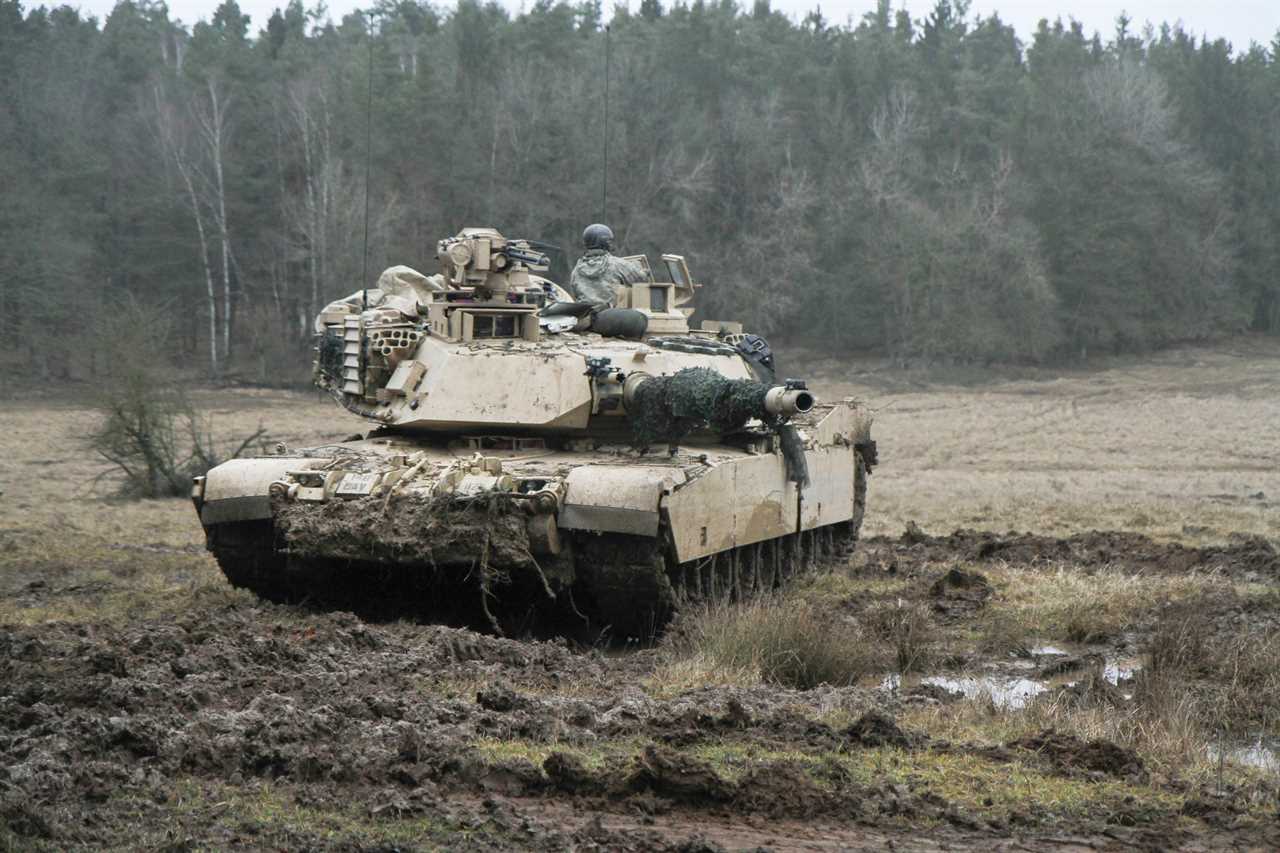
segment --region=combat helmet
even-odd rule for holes
[[[585,249],[602,249],[607,251],[612,249],[614,237],[614,233],[607,225],[597,223],[587,226],[583,233],[583,243]]]

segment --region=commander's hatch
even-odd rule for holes
[[[694,298],[695,292],[701,285],[694,282],[691,277],[684,256],[664,253],[661,257],[671,281],[674,286],[673,291],[672,307],[679,310],[687,317],[692,315],[695,309],[691,307],[684,307]]]
[[[694,311],[694,307],[683,307],[692,300],[695,289],[700,286],[692,282],[684,256],[665,254],[661,256],[666,279],[658,281],[646,255],[627,256],[623,259],[638,265],[645,273],[645,280],[619,288],[619,307],[627,307],[644,311],[649,317],[648,332],[661,334],[680,333],[688,330],[687,319]]]
[[[647,282],[652,283],[656,281],[649,261],[646,255],[638,255],[626,256],[622,259],[635,264],[641,268],[645,274]]]

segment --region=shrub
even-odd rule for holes
[[[227,458],[236,458],[266,434],[260,426],[251,436],[219,446],[213,436],[209,420],[194,407],[174,373],[155,353],[164,352],[169,329],[161,309],[129,300],[98,322],[96,345],[105,363],[105,375],[94,403],[102,418],[87,438],[87,446],[125,475],[122,494],[128,497],[147,498],[187,495],[193,478]]]
[[[762,599],[743,604],[713,606],[682,617],[669,633],[668,648],[678,656],[702,656],[718,669],[740,672],[751,671],[764,681],[804,690],[823,684],[848,685],[884,667],[883,654],[856,623],[825,614],[807,603],[783,599]]]

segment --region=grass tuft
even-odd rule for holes
[[[671,657],[667,673],[677,677],[694,673],[717,675],[733,683],[768,683],[805,690],[822,684],[849,685],[885,666],[883,651],[858,623],[823,612],[808,603],[794,599],[770,598],[737,605],[711,607],[683,616],[670,632],[665,646]]]
[[[1213,732],[1240,736],[1276,733],[1280,726],[1280,640],[1274,632],[1243,629],[1224,633],[1216,630],[1213,622],[1193,602],[1166,608],[1158,619],[1145,646],[1150,664],[1138,675],[1136,700],[1153,708],[1186,705],[1188,713]]]
[[[937,632],[928,607],[920,602],[910,602],[899,599],[891,605],[872,611],[869,617],[869,622],[876,636],[887,643],[892,651],[896,671],[902,674],[921,671],[931,662],[930,647],[936,638]]]

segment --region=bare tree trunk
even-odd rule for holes
[[[224,118],[216,87],[211,79],[208,84],[214,121],[213,126],[215,134],[211,146],[215,172],[217,201],[223,284],[223,318],[222,337],[224,354],[230,356],[230,333],[232,306],[230,278],[230,242],[229,225],[226,214],[224,173],[223,162],[223,144]]]
[[[230,332],[232,316],[231,271],[233,260],[229,223],[227,218],[224,161],[228,134],[227,117],[232,99],[223,97],[216,79],[209,77],[205,86],[208,96],[208,110],[198,109],[194,110],[204,140],[206,151],[213,173],[209,189],[212,198],[209,205],[214,215],[217,227],[221,259],[222,306],[220,335],[224,362],[230,355]]]
[[[217,301],[208,253],[208,241],[198,199],[188,170],[179,166],[179,171],[186,187],[188,199],[198,231],[201,260],[205,277],[207,306],[209,317],[210,355],[210,373],[218,374],[220,366],[217,329]]]
[[[331,251],[329,235],[334,224],[335,182],[341,182],[341,165],[333,158],[331,133],[332,117],[328,107],[327,93],[321,86],[313,90],[299,86],[289,93],[289,112],[298,135],[303,157],[304,185],[300,208],[294,207],[293,223],[306,248],[310,289],[303,313],[312,316],[320,312],[332,275]]]
[[[195,185],[194,168],[188,157],[188,153],[179,132],[176,117],[171,108],[165,103],[158,85],[153,91],[156,110],[156,120],[155,129],[162,154],[166,160],[173,164],[183,185],[185,198],[196,226],[199,242],[200,256],[205,282],[207,310],[209,317],[209,365],[211,373],[217,373],[220,368],[220,355],[218,341],[218,308],[213,276],[209,258],[208,238],[202,211],[202,204]]]

